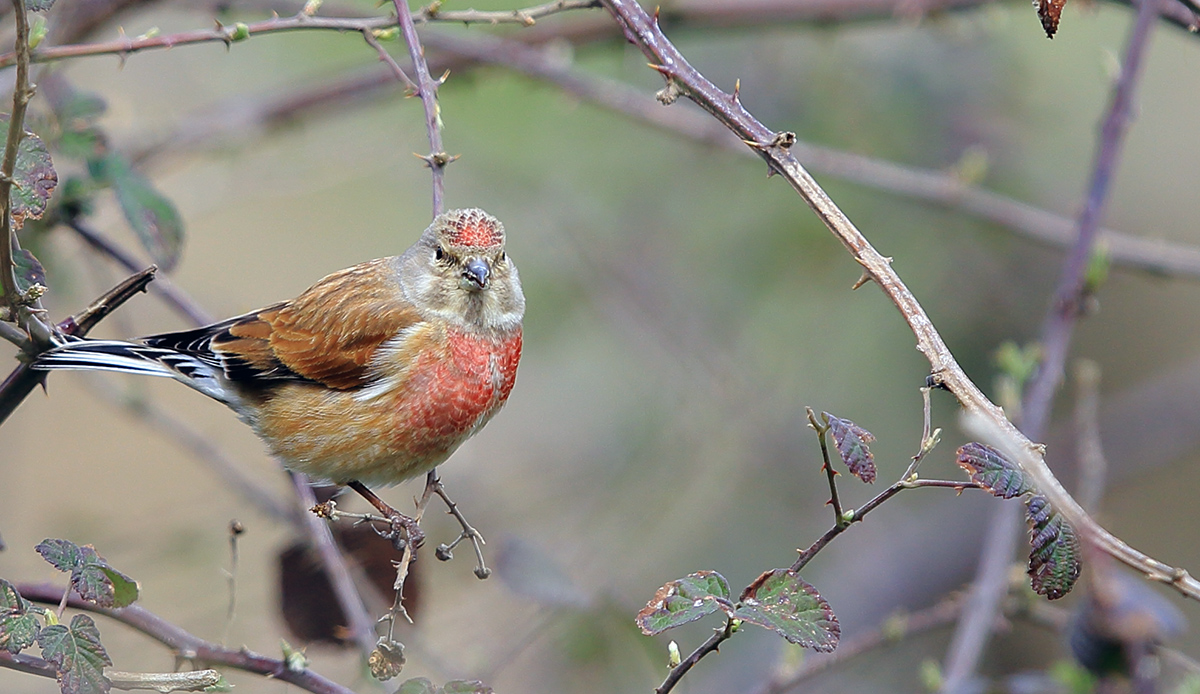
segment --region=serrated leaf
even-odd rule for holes
[[[635,621],[645,635],[655,635],[664,631],[702,618],[720,609],[732,611],[728,581],[716,571],[707,570],[690,574],[686,577],[669,582],[658,589],[655,595],[637,615]]]
[[[111,684],[103,674],[103,668],[112,663],[101,643],[99,631],[91,617],[80,614],[74,616],[69,626],[59,624],[46,627],[39,633],[38,642],[42,649],[42,657],[56,666],[61,690],[64,694],[108,694]]]
[[[35,615],[29,613],[30,603],[24,599],[8,581],[0,578],[0,649],[15,654],[35,643],[40,625]]]
[[[183,236],[182,219],[173,204],[153,187],[147,179],[133,170],[125,160],[114,153],[104,157],[107,163],[103,168],[109,181],[112,185],[123,214],[152,258],[165,270],[170,270],[176,265],[182,250]]]
[[[838,418],[824,411],[823,415],[828,422],[836,446],[843,462],[854,476],[867,483],[872,483],[876,477],[876,468],[869,444],[875,441],[875,437],[868,431],[849,420]]]
[[[1050,505],[1044,496],[1036,493],[1026,501],[1027,521],[1029,526],[1031,548],[1028,571],[1034,591],[1052,600],[1060,598],[1070,592],[1079,576],[1081,568],[1081,545],[1075,529],[1059,514]]]
[[[981,443],[973,442],[960,447],[957,452],[957,464],[968,472],[972,480],[996,496],[1002,498],[1012,498],[1034,491],[1035,487],[1029,482],[1020,468],[1006,458],[998,450]]]
[[[14,184],[11,190],[11,213],[14,229],[21,229],[26,219],[38,219],[42,217],[51,193],[57,184],[58,180],[49,152],[44,142],[32,132],[25,131],[19,145],[13,178]],[[0,118],[0,122],[9,123],[9,114],[2,114]],[[4,127],[6,134],[9,127]]]
[[[766,571],[743,591],[733,618],[774,630],[790,642],[822,652],[832,652],[840,639],[840,624],[828,603],[812,585],[801,579],[797,573],[783,568]]]
[[[372,675],[376,680],[385,681],[391,679],[399,675],[406,661],[403,644],[381,638],[369,656],[368,665]]]
[[[422,677],[410,679],[401,684],[395,694],[436,694],[436,689],[430,680]]]
[[[44,268],[32,253],[25,249],[19,249],[14,255],[15,273],[18,290],[23,294],[35,285],[48,286]]]
[[[442,688],[443,694],[494,694],[494,690],[490,687],[485,685],[479,680],[458,680],[445,683],[447,684]]]
[[[37,545],[35,549],[43,558],[58,570],[66,572],[74,571],[83,566],[85,562],[86,551],[90,551],[90,555],[95,555],[94,549],[90,548],[85,549],[67,540],[54,538],[45,540]]]
[[[46,560],[61,571],[70,572],[71,587],[84,599],[106,608],[128,606],[138,598],[138,586],[134,580],[113,568],[89,545],[79,546],[69,541],[60,539],[46,539],[35,548]]]
[[[56,0],[25,0],[25,6],[28,11],[45,11],[50,9],[54,4]]]

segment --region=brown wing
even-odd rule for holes
[[[195,355],[220,365],[231,380],[246,382],[281,380],[302,380],[320,383],[334,389],[350,389],[363,385],[374,351],[384,342],[421,319],[417,312],[403,297],[391,267],[391,258],[364,263],[329,275],[295,299],[201,329],[146,338],[147,345],[172,347]]]

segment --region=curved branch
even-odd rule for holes
[[[788,150],[794,142],[794,134],[772,132],[743,108],[736,94],[726,94],[693,68],[663,34],[657,23],[634,0],[603,0],[606,7],[623,28],[627,38],[654,62],[653,66],[668,82],[660,98],[670,100],[672,93],[686,95],[721,122],[767,162],[771,173],[781,175],[814,211],[897,308],[915,336],[917,348],[931,365],[931,381],[951,391],[970,418],[989,427],[989,440],[997,442],[1030,475],[1053,506],[1115,558],[1146,573],[1150,578],[1167,582],[1187,596],[1200,600],[1200,584],[1183,572],[1139,554],[1096,524],[1065,490],[1046,464],[1040,448],[1024,436],[966,375],[921,306],[890,265],[890,260],[880,255]]]
[[[315,694],[354,694],[353,690],[338,684],[309,669],[291,669],[284,661],[263,656],[244,648],[236,650],[203,640],[166,621],[155,614],[136,605],[117,609],[100,608],[73,595],[67,599],[67,606],[80,610],[101,614],[123,623],[163,644],[185,659],[247,671],[289,683]],[[57,605],[63,598],[63,588],[46,584],[21,584],[15,587],[22,597],[35,602]]]

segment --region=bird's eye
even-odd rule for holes
[[[499,256],[499,261],[503,263],[506,259],[506,252],[502,251]]]
[[[435,256],[438,261],[445,259],[445,252],[441,246],[437,246],[435,250]]]

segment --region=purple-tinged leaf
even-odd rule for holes
[[[775,569],[762,573],[742,594],[732,618],[774,630],[790,642],[822,652],[832,652],[840,639],[840,624],[828,603],[812,585],[801,579],[797,573],[784,569]]]
[[[29,612],[31,604],[18,594],[14,586],[4,579],[0,579],[0,649],[15,654],[35,643],[40,627],[37,617]]]
[[[133,603],[137,599],[139,590],[137,582],[113,568],[89,545],[79,546],[69,541],[60,539],[46,539],[35,548],[46,560],[61,571],[70,573],[71,587],[84,599],[106,608],[123,607]]]
[[[849,420],[838,418],[824,411],[823,416],[827,421],[835,443],[842,460],[852,474],[867,483],[872,483],[876,477],[876,468],[869,444],[875,441],[875,437],[868,431]]]
[[[39,633],[38,642],[42,649],[42,657],[56,666],[61,691],[65,694],[109,694],[111,683],[103,674],[103,668],[112,664],[100,640],[100,633],[91,617],[78,613],[73,618],[69,626],[59,624],[46,627]]]
[[[996,496],[1003,498],[1012,498],[1034,491],[1034,486],[1029,482],[1020,468],[1006,458],[998,450],[981,443],[973,442],[960,447],[957,452],[957,464],[969,473],[972,480]]]
[[[38,219],[42,217],[51,193],[59,181],[48,150],[44,142],[35,134],[25,131],[18,148],[11,192],[11,215],[15,229],[21,229],[26,219]],[[7,124],[10,116],[5,114],[0,117],[0,122]],[[9,127],[4,127],[6,133]]]
[[[686,577],[669,582],[658,589],[655,595],[637,615],[635,621],[645,635],[655,635],[667,630],[702,618],[719,610],[732,611],[728,581],[717,572],[707,570],[690,574]]]
[[[19,249],[14,255],[15,273],[18,290],[23,294],[35,285],[48,286],[44,268],[34,255],[26,249]]]
[[[1026,506],[1031,548],[1028,571],[1034,591],[1052,600],[1060,598],[1070,592],[1079,576],[1081,568],[1081,545],[1075,529],[1051,507],[1047,499],[1038,493],[1028,499]]]

